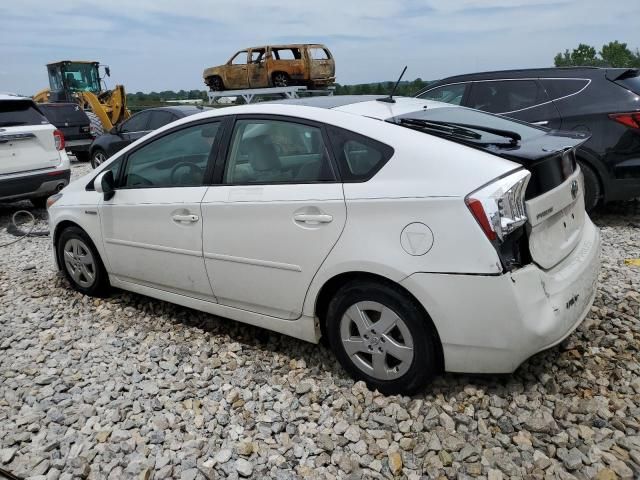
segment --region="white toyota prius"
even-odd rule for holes
[[[410,393],[422,388],[438,372],[511,373],[527,358],[562,341],[581,323],[593,303],[599,266],[600,236],[584,210],[582,177],[574,152],[587,138],[582,134],[553,131],[477,111],[422,99],[338,96],[240,106],[205,112],[174,122],[140,139],[48,201],[56,263],[76,290],[89,295],[103,295],[110,286],[124,289],[315,342],[325,335],[342,365],[352,376],[385,393]]]

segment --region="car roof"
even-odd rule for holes
[[[454,105],[430,100],[408,97],[394,97],[394,103],[379,101],[385,95],[346,95],[344,96],[323,96],[277,100],[261,103],[305,106],[339,111],[377,119],[384,120],[408,113],[425,109],[442,108],[460,108]]]
[[[245,48],[241,50],[259,49],[263,49],[269,47],[273,49],[282,49],[294,47],[294,48],[307,47],[314,47],[327,48],[323,44],[317,43],[295,43],[291,44],[273,44],[257,46],[249,47]]]
[[[0,101],[3,100],[26,100],[33,101],[31,98],[13,93],[7,92],[0,92]]]
[[[174,113],[179,115],[186,116],[198,113],[202,113],[204,111],[209,110],[209,108],[204,106],[190,105],[170,105],[168,106],[163,106],[147,108],[136,113],[148,112],[155,111],[166,111]]]
[[[530,78],[548,77],[553,78],[569,78],[582,77],[591,78],[604,73],[619,70],[622,72],[629,69],[602,68],[598,67],[586,67],[559,67],[505,70],[491,71],[463,74],[444,78],[431,83],[420,92],[425,91],[440,85],[460,82],[484,80]]]

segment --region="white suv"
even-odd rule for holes
[[[414,392],[440,371],[499,373],[512,372],[526,358],[561,341],[579,325],[593,302],[599,266],[600,235],[584,211],[582,179],[573,150],[588,138],[578,133],[559,133],[482,112],[431,101],[398,98],[391,103],[368,97],[334,97],[231,107],[188,117],[166,126],[137,141],[51,199],[49,213],[56,261],[75,290],[92,295],[103,294],[110,285],[315,342],[325,334],[342,365],[355,377],[384,392]]]
[[[39,110],[32,99],[11,94],[0,94],[0,201],[11,201],[29,198],[36,207],[44,207],[47,197],[59,191],[70,182],[70,164],[64,145],[64,138],[61,132],[54,127]]]

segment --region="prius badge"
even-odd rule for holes
[[[578,182],[577,180],[573,180],[571,184],[571,194],[573,199],[576,199],[579,191],[579,187]]]

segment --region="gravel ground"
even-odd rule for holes
[[[428,391],[414,397],[382,396],[349,379],[326,348],[119,290],[106,300],[95,300],[74,292],[53,272],[48,238],[28,238],[0,251],[0,467],[16,474],[41,479],[102,478],[321,478],[470,478],[591,479],[640,478],[640,268],[623,264],[625,258],[640,257],[640,203],[630,202],[609,207],[594,216],[604,238],[603,268],[594,307],[583,325],[560,346],[531,358],[514,375],[477,377],[445,374]],[[11,214],[23,204],[0,205],[0,244],[14,238],[4,232]],[[76,175],[89,169],[86,165],[73,164]]]

